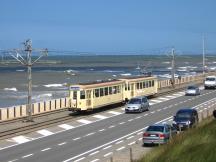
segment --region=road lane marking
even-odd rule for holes
[[[119,144],[123,142],[123,140],[119,141],[114,144]]]
[[[134,137],[135,136],[131,136],[125,139],[127,139],[128,140]]]
[[[52,149],[50,148],[46,148],[40,151],[42,151],[42,152]]]
[[[156,103],[150,102],[149,103],[150,106],[155,104]]]
[[[84,157],[81,158],[76,160],[73,162],[78,162],[86,158]]]
[[[121,147],[115,150],[119,151],[125,149],[124,145],[123,147]]]
[[[115,126],[116,125],[112,125],[107,128],[114,128]]]
[[[128,121],[130,122],[134,120],[135,119],[129,119]]]
[[[96,151],[88,155],[90,156],[94,155],[100,152],[98,151]]]
[[[80,119],[78,120],[77,121],[84,124],[89,124],[93,122],[85,119]]]
[[[162,110],[160,109],[157,110],[158,112]]]
[[[169,98],[165,98],[161,97],[157,99],[162,100],[166,101],[170,99]]]
[[[102,149],[105,150],[112,147],[112,145],[110,145],[104,148]]]
[[[139,132],[139,133],[136,134],[138,135],[143,134],[143,132]]]
[[[22,158],[26,158],[34,155],[32,154],[27,154],[29,155],[22,156]]]
[[[95,159],[89,162],[94,162],[99,161],[99,159]]]
[[[151,111],[153,112],[149,112],[153,114],[154,112],[155,114],[155,111]]]
[[[124,122],[122,122],[118,124],[120,124],[121,125],[126,123]]]
[[[24,136],[16,136],[18,137],[13,137],[12,140],[17,143],[21,144],[27,142],[31,141]]]
[[[113,115],[118,115],[122,114],[122,113],[114,111],[110,111],[107,113],[115,114]]]
[[[128,144],[129,146],[135,144],[137,142],[135,141],[133,142],[132,142]]]
[[[42,130],[40,130],[36,132],[45,136],[48,136],[54,134],[54,133],[49,131],[45,129]]]
[[[66,142],[64,142],[62,143],[57,144],[60,146],[66,144]]]
[[[75,141],[80,139],[82,137],[78,137],[76,138],[72,139]]]
[[[143,116],[140,116],[136,117],[136,119],[138,119],[142,117]]]
[[[145,116],[149,115],[147,114],[143,115]]]
[[[103,156],[106,157],[113,154],[113,152],[110,152],[106,154]]]
[[[96,133],[94,132],[92,132],[84,136],[85,137],[90,136]]]
[[[105,129],[101,129],[101,130],[98,131],[100,132],[105,131]]]
[[[100,119],[104,119],[108,118],[108,117],[101,115],[95,115],[92,117]]]
[[[68,124],[63,124],[61,125],[57,125],[60,127],[66,130],[69,130],[74,128],[75,127]]]
[[[15,159],[8,161],[9,162],[13,162],[18,160],[19,159]]]
[[[156,100],[154,99],[149,101],[154,102],[159,103],[163,101],[159,100]]]

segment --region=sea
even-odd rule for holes
[[[158,77],[158,79],[164,79],[171,78],[171,65],[172,57],[165,55],[59,55],[61,54],[53,56],[53,55],[45,57],[39,62],[34,64],[32,68],[32,87],[33,93],[32,98],[32,102],[36,102],[54,99],[57,98],[63,98],[68,96],[68,85],[73,84],[95,81],[99,80],[116,79],[131,76],[137,76],[151,74]],[[14,63],[11,58],[5,58],[0,61],[0,108],[4,108],[27,103],[28,88],[27,71],[26,67],[18,63]],[[195,75],[199,73],[202,73],[203,67],[202,55],[181,55],[175,57],[175,77],[184,76]],[[206,57],[206,70],[216,71],[216,57],[213,55]],[[36,60],[36,55],[31,58]]]

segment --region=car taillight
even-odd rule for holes
[[[160,139],[161,138],[165,138],[165,135],[163,134],[159,134]]]
[[[143,137],[147,137],[148,135],[148,133],[144,133],[143,136]]]

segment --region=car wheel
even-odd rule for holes
[[[140,107],[139,112],[142,113],[143,111],[142,107],[141,109]]]

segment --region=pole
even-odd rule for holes
[[[172,66],[171,77],[172,85],[174,88],[175,84],[175,57],[174,48],[172,48]]]
[[[203,53],[203,74],[205,74],[205,43],[204,34],[203,37],[202,41]]]
[[[28,117],[27,121],[33,121],[32,116],[32,75],[31,70],[32,72],[31,65],[31,51],[28,51],[27,57],[28,63],[27,62],[28,74],[28,102],[27,106],[28,105],[27,107]]]

